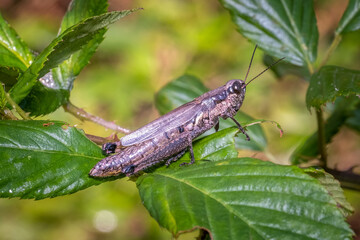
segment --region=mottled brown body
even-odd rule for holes
[[[133,132],[123,137],[117,142],[104,144],[103,149],[106,154],[116,152],[120,149],[118,153],[107,157],[98,162],[90,172],[89,175],[95,177],[107,177],[122,174],[129,176],[137,173],[153,165],[166,160],[167,165],[181,157],[188,148],[189,150],[192,164],[195,161],[192,146],[192,140],[213,127],[217,131],[219,127],[219,117],[226,119],[231,118],[246,137],[247,140],[251,140],[239,123],[233,118],[241,106],[244,100],[247,85],[271,67],[271,66],[284,59],[280,59],[246,83],[245,84],[256,48],[256,46],[250,62],[249,68],[244,80],[230,80],[223,86],[208,92],[181,106]]]
[[[189,146],[193,161],[192,144],[192,140],[218,124],[220,116],[225,119],[229,117],[232,118],[240,108],[244,99],[246,88],[245,82],[241,80],[231,80],[226,85],[206,93],[186,104],[168,113],[160,118],[168,119],[173,116],[181,115],[183,111],[191,106],[197,106],[194,109],[195,113],[190,114],[193,117],[184,122],[182,121],[174,125],[175,127],[165,131],[161,131],[153,132],[150,138],[144,141],[140,141],[135,144],[126,147],[116,154],[105,158],[98,163],[90,172],[90,176],[100,177],[115,176],[123,173],[129,176],[167,159],[169,163],[176,160]],[[135,132],[129,139],[145,139],[141,132],[147,130],[155,123],[150,123]],[[116,145],[123,145],[120,140]]]

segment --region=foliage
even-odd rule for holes
[[[314,178],[310,177],[297,167],[275,165],[271,163],[249,158],[242,158],[216,161],[206,164],[201,164],[178,171],[164,169],[157,171],[153,174],[140,177],[137,182],[140,194],[151,214],[162,226],[170,230],[174,235],[197,226],[210,230],[213,239],[293,239],[320,238],[325,235],[329,239],[347,239],[351,234],[346,224],[342,221],[334,200]]]
[[[188,152],[176,164],[149,169],[143,176],[131,178],[136,182],[143,203],[153,218],[175,236],[195,228],[206,230],[212,239],[285,239],[283,238],[350,239],[353,233],[344,220],[353,210],[346,201],[339,184],[332,176],[321,170],[303,169],[296,166],[282,166],[252,158],[238,158],[238,150],[266,151],[268,142],[261,126],[249,124],[247,128],[251,141],[247,142],[230,121],[221,120],[219,132],[209,131],[194,142],[196,164],[180,167],[178,163],[189,162]],[[4,198],[27,198],[42,199],[71,194],[94,185],[124,177],[100,179],[88,177],[89,171],[103,156],[99,147],[87,138],[83,131],[64,122],[49,120],[33,120],[28,116],[39,116],[49,114],[68,102],[74,81],[81,71],[86,66],[100,44],[109,25],[137,10],[107,12],[107,0],[73,0],[63,20],[58,35],[37,57],[8,23],[0,15],[0,74],[2,85],[0,92],[0,159],[1,163],[0,186],[0,196]],[[335,38],[323,61],[317,67],[318,33],[312,1],[284,0],[280,1],[240,0],[221,0],[221,4],[228,10],[239,32],[269,55],[264,61],[271,62],[273,58],[287,57],[285,61],[273,67],[278,76],[294,73],[309,82],[306,102],[309,109],[313,108],[317,112],[319,129],[294,151],[290,161],[295,164],[306,162],[319,156],[326,167],[326,146],[343,125],[359,130],[359,100],[355,95],[360,95],[360,72],[341,67],[325,65],[345,33],[358,30],[360,25],[359,0],[351,0],[335,32]],[[184,75],[167,84],[156,94],[155,103],[159,112],[163,114],[208,91],[199,79],[190,75]],[[240,111],[235,117],[240,123],[260,122]],[[333,110],[327,121],[323,121],[323,106],[335,101]],[[11,111],[21,116],[22,120],[8,120],[17,118]]]
[[[82,131],[67,124],[62,122],[52,121],[32,121],[0,121],[0,127],[1,131],[0,136],[2,142],[0,154],[2,161],[1,175],[0,184],[1,188],[0,193],[2,197],[10,197],[31,198],[40,199],[50,197],[54,197],[75,192],[93,185],[103,182],[98,179],[89,178],[87,174],[90,168],[100,160],[102,156],[101,149],[88,139],[87,139]]]

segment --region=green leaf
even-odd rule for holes
[[[70,95],[70,91],[67,89],[58,88],[60,89],[55,89],[46,86],[56,85],[59,82],[54,79],[50,71],[45,76],[41,77],[29,94],[19,103],[20,107],[26,112],[29,112],[31,116],[37,116],[44,115],[51,112],[55,111],[58,107],[68,102]]]
[[[309,81],[311,77],[307,67],[301,66],[297,66],[285,61],[281,61],[275,65],[270,68],[275,74],[277,78],[278,79],[279,79],[287,75],[294,75],[302,78],[305,80]],[[263,61],[264,65],[269,66],[277,60],[269,55],[265,54],[263,58]]]
[[[335,109],[327,120],[324,127],[325,131],[325,142],[330,143],[332,138],[337,134],[341,126],[345,124],[346,120],[352,117],[355,113],[356,106],[360,105],[360,100],[357,96],[353,96],[345,98],[342,97],[337,99],[335,103]],[[316,132],[304,140],[295,150],[291,156],[290,160],[292,164],[298,164],[302,163],[307,162],[319,156],[318,145],[318,136]]]
[[[348,203],[344,195],[344,193],[340,185],[339,181],[338,181],[330,174],[321,169],[309,168],[304,170],[306,173],[315,178],[318,179],[328,192],[331,197],[336,201],[337,205],[337,206],[344,216],[345,217],[351,215],[354,211],[353,207]]]
[[[235,144],[237,149],[247,150],[260,151],[264,151],[267,146],[267,142],[265,134],[261,126],[259,125],[254,125],[246,127],[246,131],[250,138],[250,141],[247,141],[245,136],[241,132],[235,139]],[[244,128],[246,124],[256,120],[243,112],[239,111],[235,116],[235,120],[239,121]],[[220,124],[219,130],[225,129],[231,127],[237,126],[231,119],[219,119],[219,126]],[[216,129],[211,129],[201,136],[206,136],[214,133]]]
[[[0,82],[0,110],[1,110],[5,107],[7,100],[6,102],[5,93],[4,87]]]
[[[42,84],[38,82],[27,97],[20,104],[24,110],[36,116],[47,114],[53,112],[59,107],[67,102],[73,85],[73,82],[83,68],[88,64],[90,59],[95,52],[97,48],[104,38],[103,36],[107,29],[103,28],[84,46],[78,51],[72,54],[68,59],[64,61],[57,67],[51,70],[53,83],[59,88],[55,89],[47,84]],[[59,35],[64,32],[69,28],[87,18],[105,13],[107,12],[107,1],[99,0],[76,0],[71,2],[68,10],[63,19],[59,33]],[[40,104],[45,102],[48,104]]]
[[[198,78],[190,75],[184,75],[170,82],[161,89],[155,96],[155,107],[159,110],[160,114],[165,114],[173,109],[178,107],[185,103],[189,102],[208,91],[208,90]],[[242,133],[240,136],[235,139],[237,149],[247,149],[257,151],[262,151],[266,148],[267,144],[265,135],[260,125],[255,125],[247,128],[247,132],[251,140],[252,141],[246,141]],[[238,122],[251,121],[255,119],[240,111],[235,115],[235,118]],[[236,126],[236,124],[230,119],[225,120],[220,118],[220,130],[231,127]],[[214,133],[215,131],[213,128],[202,135],[203,136],[207,136]]]
[[[360,1],[358,0],[349,0],[348,6],[343,15],[335,32],[337,35],[353,31],[359,30],[360,28]]]
[[[316,60],[317,52],[318,32],[312,0],[296,1],[298,0],[282,0],[278,1],[268,0],[221,0],[222,5],[230,12],[233,21],[236,25],[239,32],[251,41],[255,43],[266,52],[270,55],[279,58],[285,57],[287,61],[295,65],[302,66],[308,66]]]
[[[15,84],[20,73],[20,70],[16,68],[8,67],[0,67],[0,82],[1,82],[5,85],[5,89],[8,90]]]
[[[23,72],[29,67],[33,59],[30,50],[27,46],[17,34],[14,29],[10,27],[0,13],[0,66],[7,67],[17,68]]]
[[[76,128],[72,127],[65,123],[56,121],[0,121],[0,197],[7,198],[11,198],[15,197],[40,199],[59,196],[73,193],[86,188],[113,179],[95,179],[88,176],[90,170],[103,156],[99,147],[85,137],[84,133]]]
[[[54,78],[61,82],[63,86],[67,86],[68,90],[71,85],[73,78],[77,76],[83,68],[88,64],[91,57],[95,52],[98,46],[104,38],[103,37],[107,29],[105,28],[101,31],[80,50],[72,55],[69,59],[66,60],[55,69],[52,70]],[[77,24],[87,18],[103,14],[107,12],[108,6],[107,1],[101,0],[76,0],[71,2],[68,10],[66,14],[63,19],[60,30],[60,33],[62,33],[74,25]]]
[[[347,127],[351,128],[359,132],[360,132],[360,104],[358,104],[357,109],[356,108],[353,112],[353,115],[347,119],[345,123]]]
[[[230,127],[217,132],[213,134],[207,136],[198,140],[193,143],[194,151],[194,158],[197,160],[208,160],[210,159],[214,161],[231,158],[234,158],[238,156],[238,153],[235,147],[234,142],[234,136],[240,131],[235,127]],[[189,152],[188,152],[178,160],[182,163],[183,161],[188,162],[191,158]]]
[[[317,73],[313,74],[311,78],[309,87],[307,91],[306,98],[306,103],[309,110],[312,107],[319,108],[323,105],[328,102],[333,102],[336,97],[343,96],[348,96],[354,94],[360,94],[360,71],[346,69],[341,67],[335,66],[323,66]]]
[[[103,28],[136,10],[128,10],[124,11],[117,11],[106,13],[101,15],[88,18],[69,28],[51,42],[37,57],[25,73],[21,76],[19,80],[10,91],[12,99],[18,103],[27,96],[36,83],[38,78],[40,78],[50,71],[50,69],[57,67],[62,62],[70,57],[74,53],[79,50],[91,41],[98,34],[103,31]],[[62,87],[54,84],[53,89],[58,89]]]
[[[103,179],[95,178],[90,178],[88,174],[91,168],[104,157],[101,152],[101,149],[85,137],[83,132],[62,122],[54,121],[0,121],[0,163],[2,167],[0,170],[0,197],[15,197],[40,199],[59,196],[73,193],[91,186],[99,184],[103,182],[117,179],[120,177]],[[196,160],[199,160],[211,158],[213,160],[238,156],[234,144],[234,137],[239,130],[235,128],[230,128],[217,132],[217,133],[194,142],[194,151]],[[188,162],[189,158],[186,154],[179,162]],[[177,164],[173,163],[169,168],[179,168]],[[149,171],[156,169],[152,167]]]
[[[182,105],[187,102],[191,101],[195,98],[203,94],[209,90],[203,85],[200,79],[194,76],[186,74],[170,82],[161,89],[155,96],[155,105],[161,115],[163,115],[168,112]]]
[[[172,169],[162,169],[151,174],[141,176],[137,181],[140,195],[144,205],[161,226],[167,228],[175,237],[185,231],[197,228],[208,229],[211,233],[212,239],[339,239],[350,239],[353,234],[338,208],[336,202],[321,185],[318,180],[309,176],[296,166],[284,166],[249,158],[230,159],[183,167],[180,172]]]
[[[64,32],[69,28],[74,25],[87,18],[90,17],[102,14],[107,12],[108,6],[108,4],[106,0],[74,0],[70,2],[69,7],[63,19],[61,24],[60,33]]]

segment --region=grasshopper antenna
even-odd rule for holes
[[[252,63],[255,52],[257,48],[257,46],[256,44],[252,55],[248,69],[245,77],[244,81],[245,83],[248,76]]]
[[[244,85],[246,86],[251,82],[261,75],[268,70],[273,66],[275,65],[284,59],[286,58],[284,57],[280,59],[278,59],[278,60],[274,62],[270,65],[264,70],[249,81]],[[252,59],[251,60],[252,62]]]

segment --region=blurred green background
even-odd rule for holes
[[[89,64],[76,79],[70,98],[73,104],[89,112],[109,120],[115,120],[117,124],[133,130],[158,117],[153,101],[155,93],[168,82],[185,73],[192,74],[202,79],[206,86],[213,89],[234,78],[244,78],[254,46],[238,33],[228,14],[217,1],[201,0],[194,1],[172,0],[167,1],[153,0],[142,1],[120,0],[109,1],[109,10],[120,10],[141,7],[145,9],[125,18],[110,27],[103,42]],[[0,239],[170,239],[171,235],[154,221],[143,206],[134,183],[124,178],[82,191],[72,195],[39,201],[11,199],[0,199]],[[270,71],[249,85],[242,110],[257,119],[266,119],[278,121],[286,132],[281,139],[276,128],[271,125],[263,125],[268,138],[269,147],[266,153],[257,153],[255,157],[274,160],[278,163],[286,164],[291,153],[299,143],[316,130],[316,117],[306,109],[305,96],[308,83],[294,76],[288,76],[278,81]],[[0,7],[1,13],[31,48],[39,52],[56,36],[62,17],[66,11],[69,0],[1,0]],[[360,136],[344,127],[328,147],[330,167],[345,170],[360,163]],[[316,1],[316,10],[320,34],[319,55],[321,58],[331,41],[332,34],[347,4],[346,0],[335,0],[331,1]],[[360,36],[359,31],[346,35],[328,63],[359,70],[360,54],[359,42]],[[65,112],[62,108],[43,119],[63,120],[82,128],[86,133],[102,136],[109,136],[112,132],[94,124],[80,121]],[[256,54],[250,76],[254,76],[265,68],[262,62],[263,53],[259,49]],[[355,208],[360,209],[359,192],[346,190],[346,196]],[[349,220],[354,227],[360,228],[360,215],[358,210]],[[181,239],[192,239],[197,234],[188,234]],[[253,156],[255,153],[241,152],[240,156]]]

